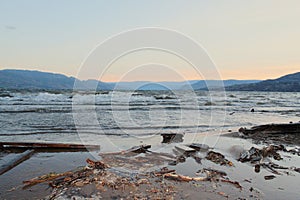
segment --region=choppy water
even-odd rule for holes
[[[103,135],[113,135],[119,137],[145,137],[157,134],[174,132],[183,133],[192,133],[231,130],[235,131],[240,127],[244,126],[248,127],[268,123],[282,123],[300,121],[300,93],[282,93],[276,92],[272,93],[260,92],[227,92],[225,96],[221,93],[195,92],[182,91],[168,92],[164,91],[156,92],[142,91],[136,92],[124,91],[116,91],[104,94],[61,92],[30,92],[2,91],[0,98],[0,141],[53,141],[74,142],[83,137],[88,141],[93,142],[93,138]],[[256,112],[249,112],[253,107]]]

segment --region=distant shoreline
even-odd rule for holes
[[[0,70],[0,88],[5,89],[14,89],[45,90],[85,90],[108,91],[114,90],[127,91],[133,90],[134,91],[178,91],[182,90],[207,91],[217,90],[226,91],[259,91],[290,92],[300,92],[300,72],[283,76],[277,79],[267,80],[236,80],[232,79],[226,80],[186,80],[179,82],[162,81],[162,82],[141,81],[125,82],[103,82],[95,80],[80,80],[73,77],[68,77],[62,74],[58,74],[45,72],[24,70]]]

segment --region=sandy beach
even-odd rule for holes
[[[0,165],[0,200],[96,200],[100,199],[125,200],[196,200],[200,199],[217,200],[229,199],[234,200],[300,200],[300,79],[299,38],[300,1],[139,1],[36,1],[19,1],[3,0],[0,4]]]
[[[202,159],[199,163],[192,157],[187,157],[184,162],[181,162],[174,166],[167,160],[156,158],[157,163],[153,163],[153,157],[147,157],[148,153],[137,154],[145,158],[143,163],[128,163],[121,165],[115,161],[111,163],[107,163],[113,171],[118,172],[118,176],[132,176],[138,174],[146,174],[166,167],[170,170],[176,170],[176,174],[191,177],[199,177],[204,175],[196,174],[199,170],[208,168],[221,171],[226,173],[226,180],[230,180],[233,183],[223,182],[218,179],[214,180],[200,181],[181,181],[164,178],[153,179],[154,183],[144,185],[132,191],[128,187],[123,190],[115,189],[98,190],[95,186],[95,182],[88,183],[78,186],[71,185],[53,199],[70,199],[75,196],[78,199],[112,199],[131,198],[135,195],[141,195],[136,197],[144,198],[148,196],[149,199],[159,198],[190,199],[257,199],[298,199],[298,191],[299,173],[292,170],[292,168],[282,170],[276,175],[266,168],[262,168],[259,173],[256,173],[252,164],[248,163],[243,163],[237,160],[242,152],[253,147],[261,148],[268,145],[264,144],[253,144],[250,139],[244,139],[225,134],[209,133],[205,134],[201,134],[185,135],[183,144],[189,144],[191,141],[209,145],[212,151],[221,153],[232,165],[221,165],[205,158],[208,152],[198,152],[197,155]],[[97,154],[101,153],[118,151],[111,145],[103,145],[100,151],[94,152],[77,152],[49,153],[43,152],[37,153],[29,159],[1,176],[0,183],[1,190],[0,195],[0,199],[48,199],[53,191],[48,182],[41,183],[28,187],[24,187],[23,181],[47,174],[51,172],[60,173],[68,171],[72,171],[87,166],[86,159],[89,158],[93,160],[106,160]],[[163,153],[167,154],[174,155],[174,148],[179,143],[161,144],[161,136],[154,136],[146,141],[151,146],[151,152]],[[288,152],[279,152],[283,160],[278,161],[271,158],[265,158],[264,162],[271,161],[281,166],[296,167],[300,166],[300,159],[298,155],[294,155]],[[127,149],[133,146],[132,139],[111,138],[112,144],[118,144],[122,142],[123,146],[122,148]],[[169,194],[164,191],[157,192],[148,189],[170,187],[172,186],[172,192]],[[275,175],[272,180],[267,180],[263,177]],[[237,182],[242,188],[237,187],[233,182]],[[294,145],[288,145],[287,148],[292,148]]]

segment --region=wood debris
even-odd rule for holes
[[[224,158],[226,157],[220,153],[212,151],[209,151],[207,154],[207,156],[205,158],[217,164],[231,166],[233,166],[233,163],[230,161]]]

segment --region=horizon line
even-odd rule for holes
[[[121,82],[125,83],[136,82],[148,82],[153,83],[166,82],[178,82],[197,81],[209,81],[207,80],[214,81],[218,81],[235,80],[248,81],[246,80],[256,81],[260,81],[276,79],[286,75],[297,73],[299,73],[300,71],[298,71],[290,73],[283,74],[274,78],[257,79],[255,78],[243,79],[236,78],[216,79],[196,79],[176,80],[135,80],[115,81],[105,81],[94,78],[80,79],[73,75],[65,74],[61,72],[48,71],[48,70],[43,71],[38,69],[32,69],[14,68],[2,68],[0,71],[8,70],[23,71],[32,71],[44,73],[49,73],[54,74],[63,75],[70,78],[75,78],[82,81],[95,80],[100,82],[109,83],[117,83]]]

